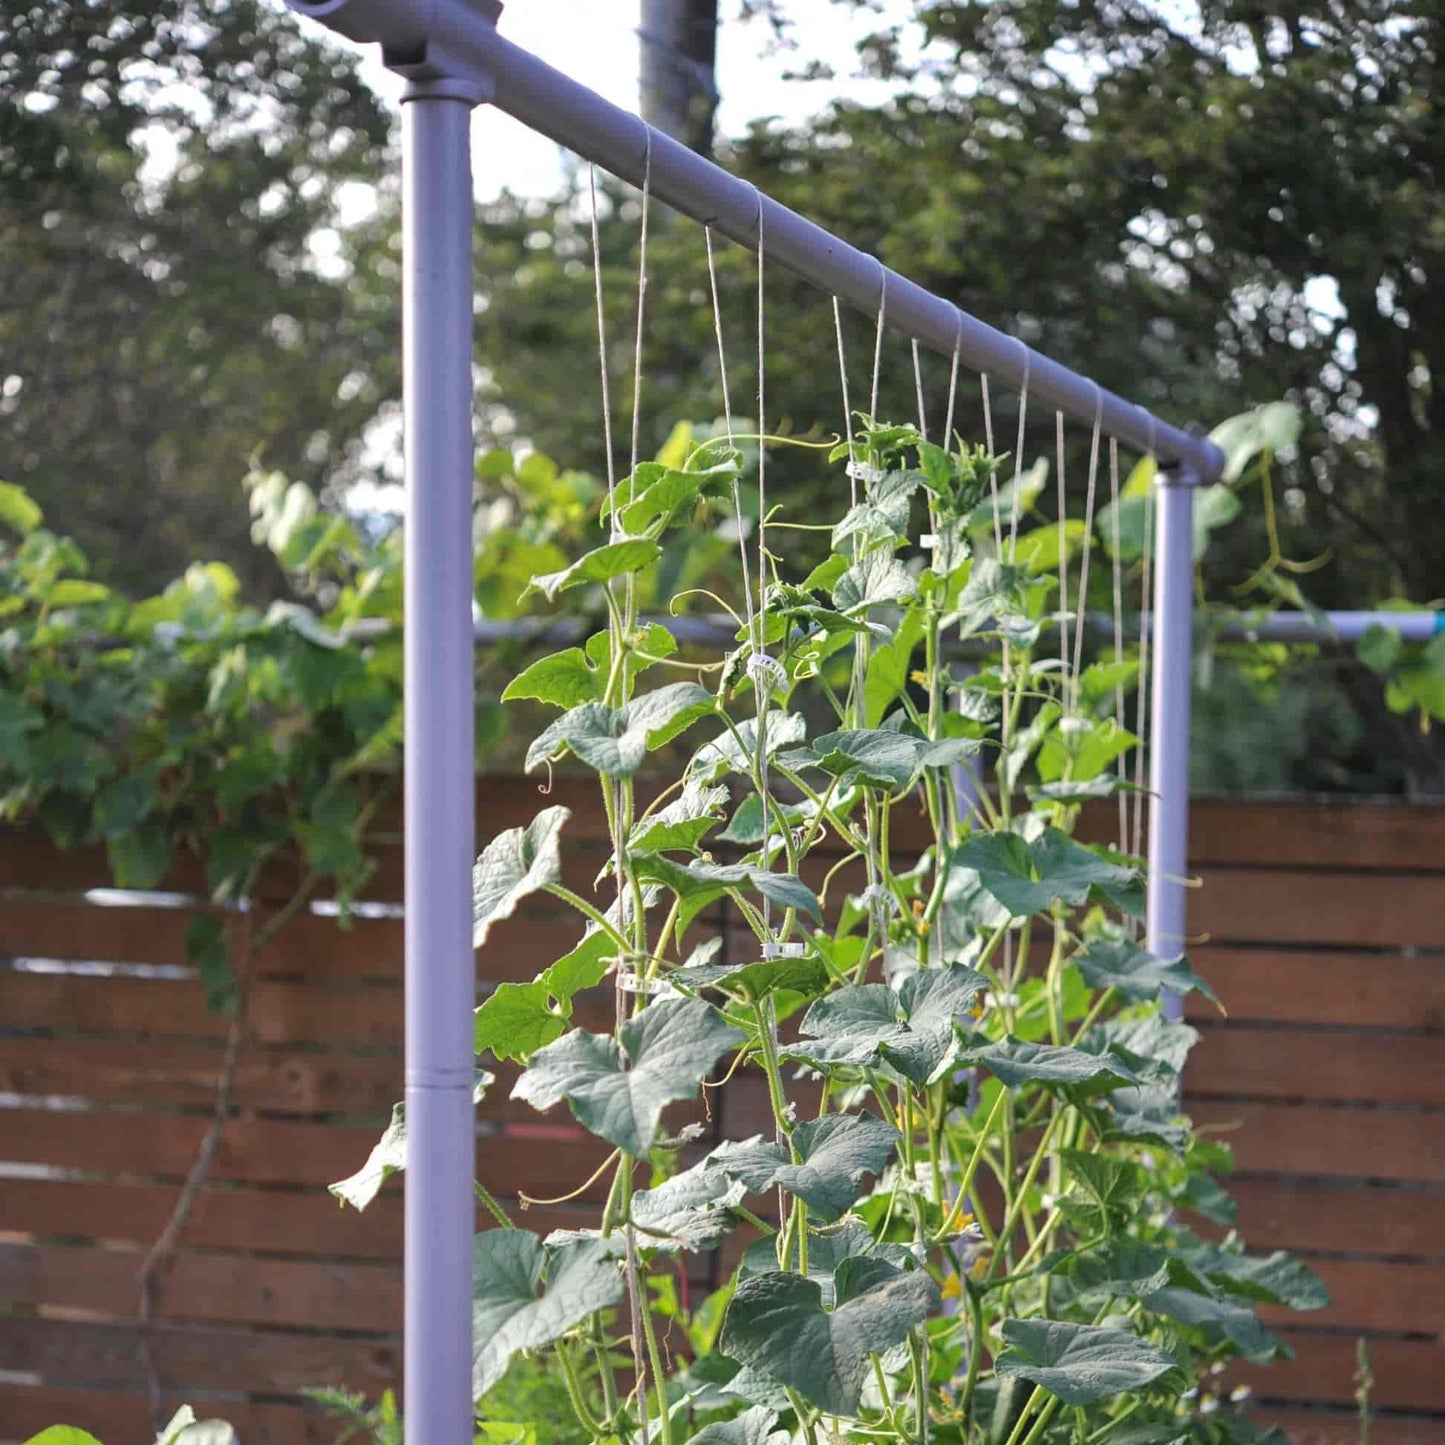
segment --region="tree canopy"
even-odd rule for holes
[[[118,10],[74,0],[26,4],[0,4],[0,399],[6,476],[30,489],[82,541],[104,577],[140,590],[171,576],[199,553],[231,560],[252,590],[273,590],[281,579],[248,544],[242,486],[250,455],[317,483],[345,473],[360,431],[396,390],[397,309],[390,223],[337,224],[349,187],[374,187],[389,171],[389,116],[356,74],[354,57],[303,37],[284,10],[252,0],[170,0]]]

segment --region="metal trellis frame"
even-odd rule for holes
[[[499,0],[288,0],[294,10],[357,42],[381,44],[386,65],[403,76],[404,359],[407,519],[405,597],[406,736],[406,1099],[408,1142],[405,1261],[405,1429],[409,1445],[470,1445],[473,1422],[470,1358],[474,1156],[471,905],[473,731],[471,519],[472,485],[472,330],[470,109],[487,102],[624,180],[640,185],[646,167],[651,196],[753,250],[765,233],[768,258],[873,317],[886,294],[889,327],[1101,430],[1161,462],[1154,623],[1158,640],[1152,704],[1149,943],[1166,955],[1182,941],[1188,764],[1193,492],[1219,475],[1225,459],[1216,445],[1162,421],[918,286],[510,43],[497,30]]]

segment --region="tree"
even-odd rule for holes
[[[397,326],[391,220],[384,209],[367,224],[341,225],[342,202],[361,198],[389,172],[389,117],[357,77],[353,57],[301,37],[288,14],[254,0],[162,0],[124,14],[77,0],[28,4],[10,0],[0,7],[0,409],[5,430],[0,472],[33,491],[50,514],[77,535],[106,579],[143,591],[199,555],[230,560],[253,592],[282,585],[247,540],[242,484],[251,454],[315,483],[348,473],[364,426],[396,391]]]
[[[711,153],[718,96],[715,76],[718,0],[642,0],[640,31],[640,93],[642,117],[670,136],[702,154]]]

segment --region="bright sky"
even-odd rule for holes
[[[765,56],[772,32],[762,23],[744,25],[736,20],[737,0],[723,0],[717,71],[721,100],[719,123],[723,133],[740,133],[752,119],[770,115],[793,122],[816,112],[842,87],[856,100],[881,99],[883,87],[856,78],[855,40],[878,27],[878,15],[853,12],[829,0],[788,0],[798,52]],[[508,38],[622,107],[635,111],[638,105],[638,0],[508,0],[499,27]],[[478,196],[489,196],[506,187],[523,194],[547,194],[558,187],[563,172],[557,147],[496,110],[484,106],[475,112],[473,127],[475,184]],[[361,71],[379,94],[396,100],[403,86],[401,79],[385,70],[374,47],[369,47]],[[783,73],[804,60],[830,63],[840,78],[838,82],[782,82]]]

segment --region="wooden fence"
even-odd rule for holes
[[[365,1215],[339,1208],[323,1186],[360,1166],[401,1089],[400,839],[383,835],[364,914],[345,932],[320,902],[291,922],[254,962],[231,1119],[143,1327],[137,1276],[147,1250],[165,1228],[207,1129],[228,1031],[185,964],[184,935],[202,904],[200,867],[183,862],[144,903],[107,896],[104,858],[89,852],[57,853],[33,832],[0,832],[0,1441],[18,1440],[59,1418],[100,1433],[113,1445],[149,1439],[149,1390],[233,1420],[247,1445],[331,1442],[337,1430],[300,1399],[303,1389],[333,1384],[376,1394],[400,1380],[401,1192],[393,1182]],[[1378,803],[1199,803],[1191,853],[1204,885],[1193,897],[1194,957],[1230,1006],[1230,1020],[1196,1019],[1205,1036],[1187,1075],[1188,1111],[1234,1144],[1241,1224],[1252,1243],[1307,1253],[1334,1296],[1328,1310],[1285,1325],[1296,1361],[1239,1375],[1298,1441],[1334,1445],[1355,1438],[1349,1411],[1357,1336],[1367,1336],[1375,1379],[1376,1445],[1443,1445],[1445,1422],[1445,812]],[[544,1117],[509,1101],[505,1070],[478,1124],[482,1178],[506,1200],[566,1194],[600,1162],[602,1149],[560,1110]],[[577,927],[540,906],[497,928],[482,961],[489,980],[528,979],[576,940]],[[606,853],[591,791],[560,783],[553,798],[575,808],[564,855],[571,885],[587,890]],[[669,1121],[702,1120],[711,1138],[746,1135],[761,1126],[765,1102],[741,1079]],[[527,821],[540,804],[531,782],[491,779],[478,795],[484,834]],[[580,1222],[579,1204],[529,1209],[526,1222],[539,1229]],[[264,903],[278,907],[296,883],[279,867],[264,881]],[[690,1288],[708,1289],[720,1265],[692,1258]],[[583,1015],[602,1020],[605,1001],[582,1000]]]

